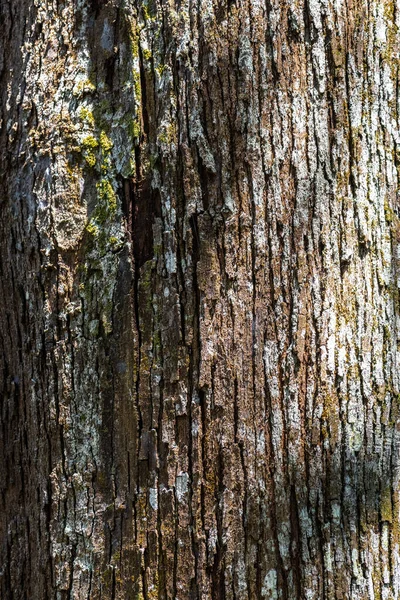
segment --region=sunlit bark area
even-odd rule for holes
[[[0,598],[7,600],[393,600],[400,598],[400,428],[399,313],[400,255],[399,2],[390,0],[181,0],[0,0]]]

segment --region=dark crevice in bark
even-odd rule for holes
[[[282,591],[283,596],[283,600],[290,600],[288,596],[287,581],[282,558],[279,547],[279,540],[277,527],[278,523],[277,514],[277,508],[276,487],[274,474],[276,458],[272,440],[273,438],[273,410],[272,401],[268,381],[268,377],[264,376],[264,380],[266,405],[266,413],[268,416],[268,423],[269,433],[268,437],[269,441],[269,454],[268,469],[269,473],[271,502],[270,506],[271,518],[271,528],[273,535],[275,551],[277,561],[278,579],[278,583],[279,587]],[[264,338],[264,345],[266,340]]]
[[[296,589],[296,597],[301,600],[302,596],[301,581],[301,548],[300,527],[298,505],[296,494],[296,489],[294,485],[291,485],[290,508],[291,536],[291,550],[293,569],[295,589]]]
[[[151,183],[149,178],[143,178],[139,175],[136,179],[126,179],[122,180],[124,189],[123,200],[123,210],[128,223],[134,261],[135,279],[136,283],[140,275],[140,269],[144,263],[153,258],[154,254],[153,237],[153,225],[155,217],[161,217],[161,199],[159,190],[151,188]],[[137,173],[141,173],[141,154],[140,147],[136,147],[135,152]]]
[[[198,386],[198,381],[200,365],[200,330],[199,326],[200,312],[200,291],[198,285],[198,278],[197,274],[198,264],[200,257],[200,243],[197,218],[196,213],[190,217],[189,222],[191,230],[191,238],[193,302],[193,321],[191,325],[193,329],[193,337],[191,346],[189,349],[189,391],[188,395],[189,405],[189,445],[188,449],[189,463],[189,472],[191,475],[189,500],[190,506],[192,551],[193,549],[195,564],[195,576],[192,580],[191,591],[194,600],[200,598],[198,564],[199,548],[195,533],[195,525],[193,513],[193,477],[194,473],[193,464],[193,439],[192,428],[193,418],[192,414],[193,410],[192,405],[197,395],[201,407],[202,425],[202,437],[201,441],[202,449],[202,460],[204,466],[205,402],[205,396],[204,391],[200,390]],[[203,506],[203,499],[201,499]]]
[[[235,376],[234,383],[234,391],[233,400],[234,404],[233,407],[234,429],[234,441],[235,443],[239,443],[238,434],[239,416],[238,405],[238,382],[236,377]]]
[[[222,450],[219,447],[217,459],[217,467],[218,487],[215,496],[217,532],[216,551],[214,557],[214,561],[211,570],[212,589],[213,593],[212,596],[213,600],[225,600],[225,547],[223,541],[222,522],[223,516],[222,512],[224,484],[223,483],[223,476],[224,468]]]
[[[141,99],[140,97],[141,105],[141,111],[143,130],[145,136],[149,136],[149,123],[148,104],[147,93],[146,76],[146,72],[144,66],[143,52],[140,43],[138,47],[139,61],[140,83],[141,89]]]
[[[357,194],[357,182],[354,174],[357,172],[356,162],[356,154],[354,146],[352,124],[350,114],[350,99],[352,94],[349,71],[350,70],[349,57],[349,53],[347,50],[345,57],[345,67],[344,72],[345,78],[346,94],[347,96],[346,101],[348,124],[349,131],[348,132],[349,160],[350,158],[349,173],[349,181],[351,188],[353,199],[355,199]]]
[[[319,556],[318,556],[320,577],[318,581],[318,585],[320,594],[323,600],[327,597],[326,592],[327,594],[325,579],[324,574],[325,570],[323,549],[324,537],[322,527],[323,527],[323,523],[320,518],[320,503],[323,502],[320,495],[318,495],[317,499],[316,514],[317,512],[316,525],[316,529],[318,538],[318,546]]]
[[[74,564],[76,553],[76,543],[72,542],[70,546],[69,572],[69,578],[67,594],[67,598],[71,598],[73,591],[73,580]]]

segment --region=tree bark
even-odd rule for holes
[[[390,0],[347,1],[245,0],[104,0],[1,0],[0,76],[1,80],[0,390],[0,596],[6,600],[113,600],[398,599],[400,595],[400,500],[399,263],[400,259],[399,182],[399,4]]]

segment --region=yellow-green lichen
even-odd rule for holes
[[[147,2],[142,2],[142,8],[143,16],[146,21],[154,21],[156,17],[156,15],[154,11],[152,6]]]
[[[94,116],[92,111],[86,107],[81,107],[80,111],[79,112],[79,116],[81,120],[86,122],[91,128],[94,128],[95,124]]]
[[[142,51],[143,56],[145,60],[150,60],[151,58],[151,51],[145,48],[143,48]]]
[[[167,65],[163,64],[159,64],[158,66],[157,64],[156,70],[159,76],[161,77],[166,69],[168,68]]]
[[[85,148],[93,149],[98,147],[99,143],[97,139],[92,135],[87,135],[82,141],[82,146]]]
[[[176,141],[176,127],[174,123],[169,123],[165,128],[158,136],[158,141],[162,143],[163,144],[168,144],[168,145]]]
[[[134,153],[131,153],[131,156],[129,160],[129,173],[132,175],[130,176],[135,176],[136,172],[136,162]]]
[[[116,195],[112,186],[110,182],[106,179],[102,179],[101,181],[96,184],[98,195],[100,200],[101,208],[107,211],[111,217],[114,215],[117,207]]]
[[[131,46],[131,50],[133,58],[137,58],[139,55],[139,46],[140,34],[140,30],[135,19],[130,19],[129,36]]]
[[[159,596],[159,594],[158,583],[156,579],[155,585],[153,585],[148,589],[148,593],[147,594],[148,600],[158,600]]]
[[[82,144],[83,152],[86,161],[91,168],[96,164],[96,160],[95,151],[99,145],[98,141],[93,135],[89,135],[82,139],[81,146]]]
[[[103,152],[109,152],[113,146],[113,143],[107,135],[103,129],[100,134],[100,146]]]
[[[95,91],[97,87],[88,79],[84,79],[86,80],[79,81],[75,86],[73,92],[74,95],[78,97],[85,93],[89,93]]]
[[[93,153],[89,152],[87,152],[85,156],[86,161],[90,167],[94,167],[96,163],[96,159]]]
[[[140,136],[141,129],[140,126],[138,119],[134,119],[131,123],[131,133],[133,138],[139,138]]]
[[[392,522],[392,504],[391,489],[389,485],[382,490],[381,495],[380,511],[381,515],[381,520],[386,521],[390,523]]]
[[[88,221],[90,222],[86,225],[86,231],[90,234],[94,236],[97,236],[99,231],[99,229],[97,225],[95,225],[92,221]]]
[[[134,89],[135,93],[136,99],[139,100],[141,96],[141,90],[140,73],[138,69],[133,69],[132,73]]]
[[[384,208],[385,218],[387,223],[390,224],[393,222],[395,216],[394,212],[390,206],[387,200],[385,200],[384,203]]]
[[[111,162],[107,156],[103,161],[101,165],[101,171],[104,176],[106,176],[109,172],[111,168]]]

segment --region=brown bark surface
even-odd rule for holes
[[[399,184],[399,4],[390,0],[266,0],[148,0],[0,0],[0,370],[0,597],[5,600],[294,600],[394,600],[400,597],[399,263],[400,259]]]

